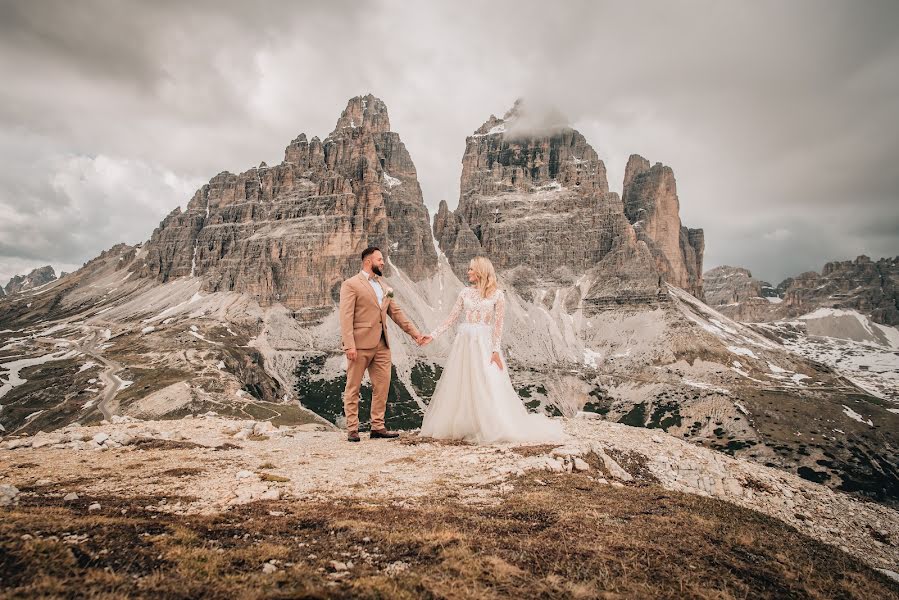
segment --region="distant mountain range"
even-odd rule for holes
[[[873,321],[888,325],[899,325],[899,257],[885,258],[874,261],[862,254],[853,260],[827,262],[820,273],[810,271],[786,279],[776,286],[754,278],[749,270],[739,267],[721,266],[704,273],[706,301],[722,313],[741,321],[760,322],[788,318],[811,312],[818,308],[852,309],[869,316]]]

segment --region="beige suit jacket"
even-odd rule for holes
[[[339,313],[342,344],[343,349],[370,349],[378,346],[382,332],[389,348],[389,339],[387,329],[387,319],[388,315],[404,331],[412,337],[419,337],[419,332],[396,303],[395,298],[388,297],[385,290],[382,303],[379,307],[377,296],[368,279],[361,272],[342,282],[340,293]]]

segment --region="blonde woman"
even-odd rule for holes
[[[423,338],[426,343],[441,336],[461,318],[445,367],[424,416],[420,435],[442,439],[461,439],[478,443],[509,442],[555,442],[564,439],[561,423],[543,415],[529,413],[515,391],[504,363],[500,345],[504,321],[505,299],[503,291],[498,288],[493,264],[485,257],[476,257],[471,261],[468,271],[469,286],[462,289],[448,317],[438,328]]]

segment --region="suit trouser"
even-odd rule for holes
[[[372,386],[371,419],[371,430],[378,430],[385,429],[385,423],[386,403],[389,389],[391,374],[391,353],[382,334],[378,347],[370,349],[357,349],[357,358],[353,361],[348,361],[347,372],[347,381],[344,393],[344,409],[347,431],[358,431],[359,425],[359,393],[364,372],[368,370]]]

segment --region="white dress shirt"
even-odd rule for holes
[[[368,273],[363,270],[361,272],[366,278],[375,292],[376,294],[379,306],[382,302],[384,293],[382,288],[378,281],[372,278]]]

